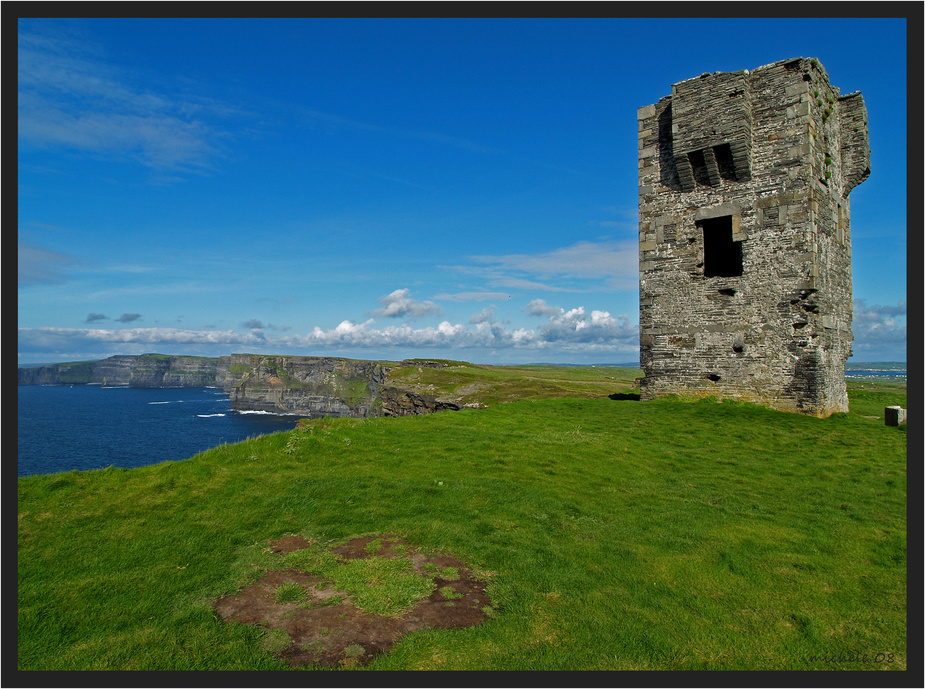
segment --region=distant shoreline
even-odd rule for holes
[[[526,363],[493,364],[504,366],[550,366],[573,367],[606,367],[629,368],[640,368],[639,362],[597,363],[566,363],[532,362]],[[846,372],[858,370],[881,371],[906,371],[907,362],[889,361],[891,362],[850,362],[846,364]],[[18,368],[31,368],[58,365],[77,362],[54,361],[56,362],[26,363],[18,364]]]
[[[846,366],[845,377],[851,380],[882,380],[905,384],[907,380],[907,362],[849,362]]]

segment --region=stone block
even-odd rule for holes
[[[898,426],[906,423],[906,418],[907,414],[906,409],[899,406],[889,406],[891,407],[886,407],[884,411],[885,425],[890,426]]]

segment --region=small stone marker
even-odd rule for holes
[[[891,406],[885,408],[884,412],[885,424],[888,426],[898,426],[906,423],[906,409],[899,406]]]

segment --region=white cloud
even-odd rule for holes
[[[905,359],[907,348],[907,327],[906,322],[907,306],[905,301],[899,301],[896,306],[873,305],[869,307],[864,299],[856,299],[854,303],[852,330],[855,338],[852,346],[855,357],[863,359],[866,354],[874,354],[880,359],[900,360]]]
[[[549,305],[542,299],[534,299],[523,309],[526,314],[538,316],[556,316],[565,312],[562,308]]]
[[[381,308],[372,312],[373,316],[396,318],[407,317],[416,318],[431,315],[442,315],[442,310],[440,306],[430,301],[420,302],[410,298],[410,289],[399,289],[380,299]]]
[[[490,305],[478,313],[471,316],[468,323],[472,324],[489,323],[493,321],[497,309],[494,305]]]
[[[549,316],[548,320],[538,329],[517,328],[513,330],[494,320],[495,307],[488,307],[469,319],[470,327],[445,321],[434,327],[413,328],[407,324],[377,328],[373,319],[357,324],[347,319],[329,331],[316,326],[306,338],[291,338],[286,341],[292,346],[354,347],[367,349],[397,347],[434,347],[458,349],[489,348],[549,349],[556,348],[566,351],[587,351],[634,352],[638,345],[638,326],[634,325],[626,315],[615,317],[605,311],[593,310],[589,315],[582,306],[568,311],[557,307],[545,307],[541,299],[532,303],[537,314]]]
[[[608,311],[593,310],[589,316],[582,306],[550,317],[549,321],[541,327],[540,331],[543,341],[554,344],[560,342],[570,345],[605,346],[616,341],[638,338],[638,327],[631,323],[628,316],[613,317]]]
[[[370,348],[443,346],[444,347],[468,347],[473,345],[472,332],[462,325],[454,325],[445,320],[436,327],[413,328],[407,324],[382,328],[372,328],[374,321],[371,319],[358,325],[346,319],[335,328],[326,331],[317,326],[305,339],[292,338],[291,342],[309,346],[325,346]]]

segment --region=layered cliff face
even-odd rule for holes
[[[332,358],[246,355],[231,355],[225,387],[232,401],[232,408],[240,410],[260,410],[278,413],[289,413],[312,417],[329,416],[367,417],[376,416],[407,416],[461,409],[460,404],[390,382],[388,374],[395,366],[444,367],[446,363],[431,361],[418,361],[387,365],[380,362]]]
[[[380,391],[389,369],[378,362],[322,357],[246,355],[232,355],[229,359],[227,375],[224,386],[230,397],[233,409],[289,413],[305,416],[365,417],[381,415]]]
[[[219,372],[227,369],[226,356],[219,359],[200,357],[147,354],[138,356],[132,355],[118,355],[100,361],[60,364],[39,367],[23,368],[18,369],[18,385],[31,385],[93,384],[147,388],[170,387],[203,387],[217,384],[217,377],[224,379],[224,374]]]
[[[124,385],[141,388],[177,387],[203,387],[216,385],[217,372],[221,364],[221,359],[199,357],[152,355],[117,356],[98,362],[94,369],[94,382],[106,385]]]
[[[23,368],[18,368],[18,385],[62,385],[85,384],[92,382],[93,376],[92,365],[99,362],[76,362]]]

